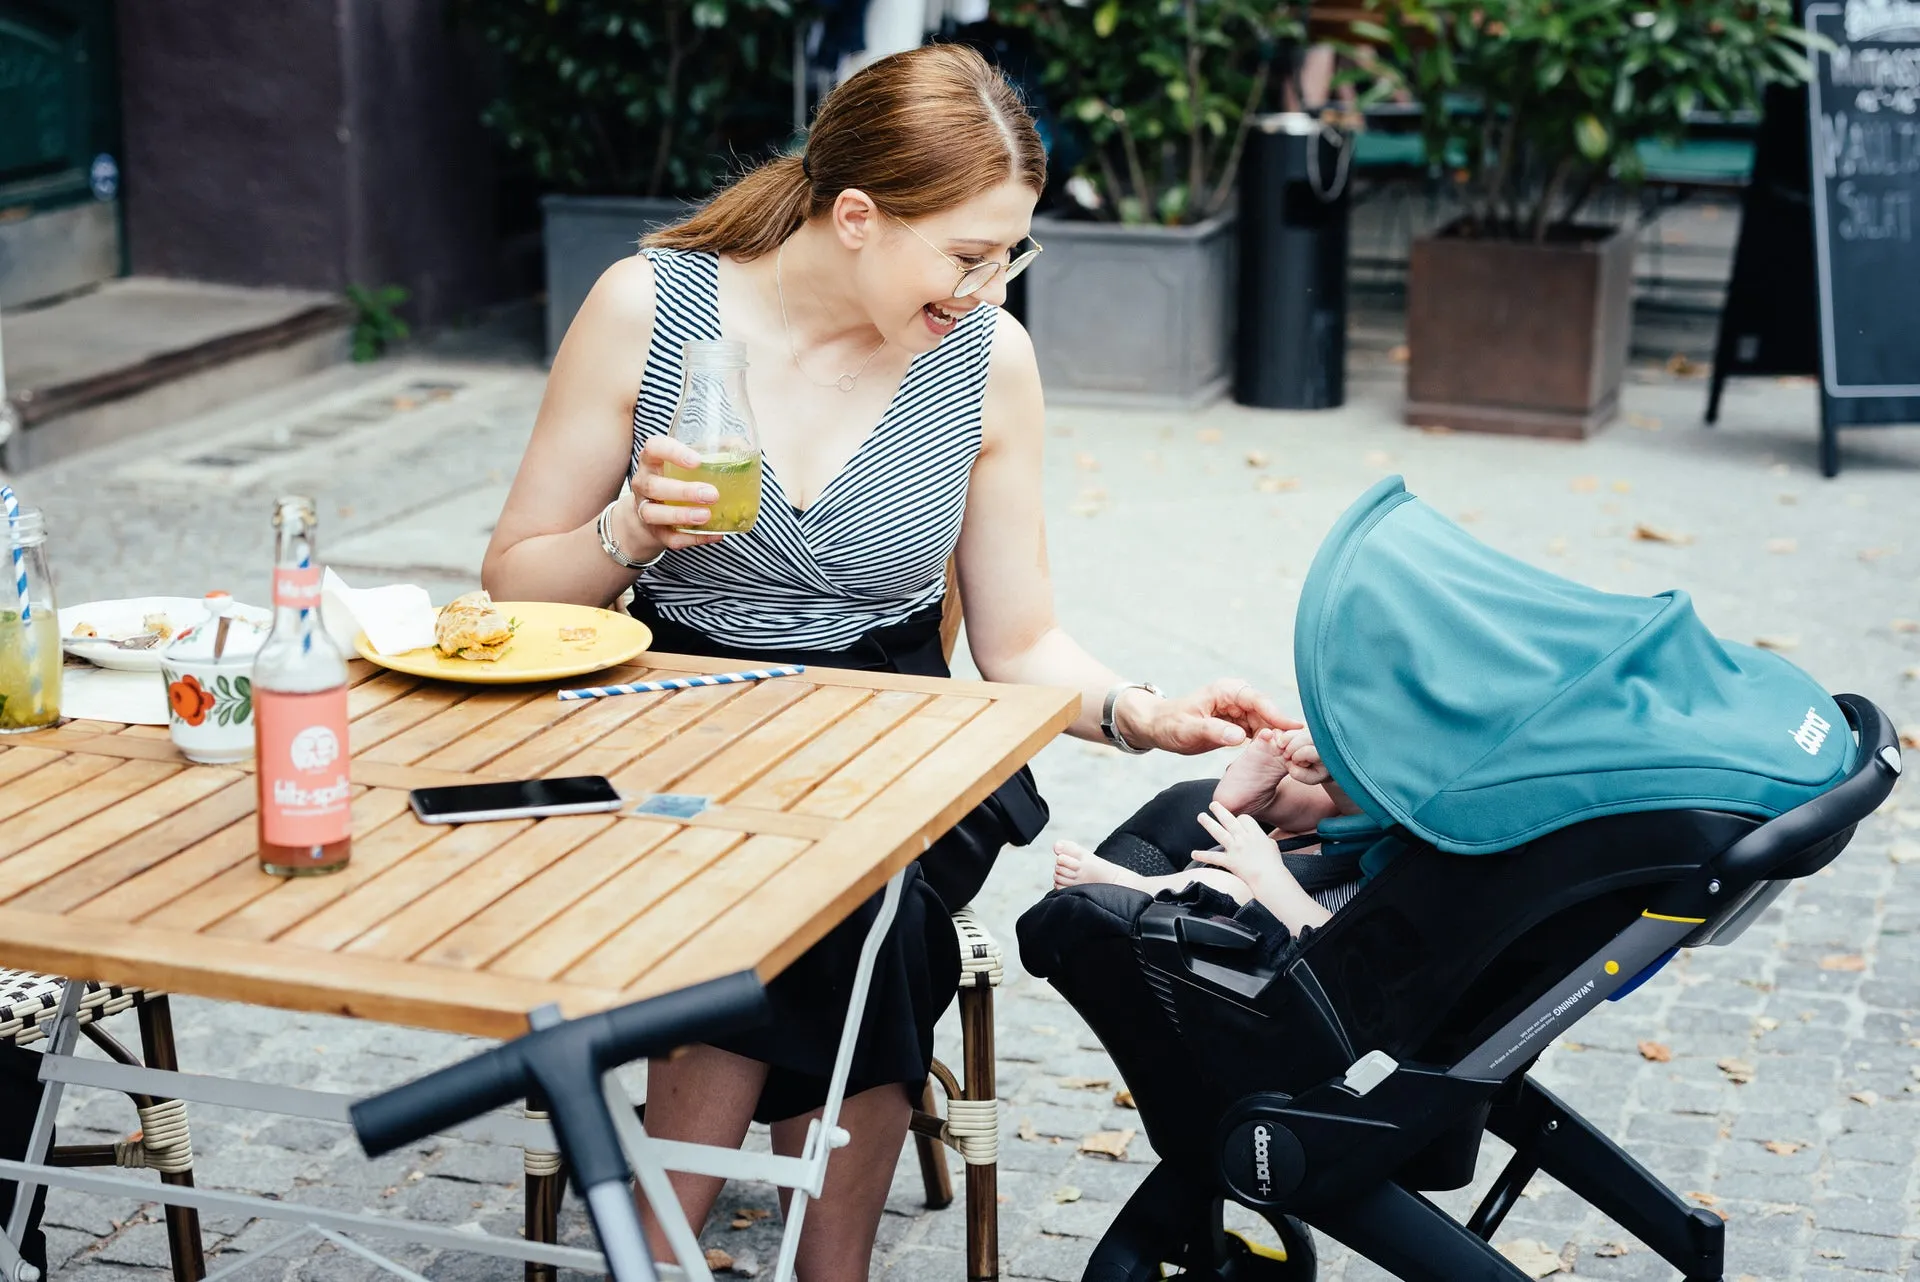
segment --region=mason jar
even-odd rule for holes
[[[15,520],[0,519],[0,609],[0,733],[20,733],[52,727],[60,720],[62,653],[54,585],[47,558],[45,519],[40,509],[21,507]]]

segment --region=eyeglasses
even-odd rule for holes
[[[1030,236],[1024,238],[1032,247],[1017,254],[1008,263],[993,259],[968,266],[930,241],[909,222],[902,219],[900,223],[916,237],[958,269],[960,274],[950,297],[967,298],[983,289],[1004,273],[1004,279],[1010,282],[1021,274],[1043,250],[1043,246]]]

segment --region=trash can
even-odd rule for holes
[[[1353,143],[1351,136],[1302,111],[1258,116],[1246,140],[1239,179],[1239,302],[1234,395],[1241,404],[1274,409],[1321,409],[1344,403],[1349,205],[1348,182]]]

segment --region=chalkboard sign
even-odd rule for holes
[[[1721,388],[1729,375],[1814,373],[1821,381],[1821,461],[1826,476],[1838,474],[1838,428],[1920,422],[1920,325],[1913,320],[1920,277],[1920,0],[1820,0],[1802,9],[1803,26],[1831,46],[1813,53],[1815,77],[1810,86],[1769,89],[1717,350],[1707,420],[1717,418]]]
[[[1849,0],[1806,6],[1806,29],[1833,43],[1833,52],[1817,52],[1809,100],[1814,170],[1813,195],[1821,298],[1823,382],[1827,394],[1840,399],[1920,397],[1920,326],[1914,323],[1916,288],[1920,282],[1920,78],[1920,4],[1910,0]]]

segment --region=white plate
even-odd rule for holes
[[[197,623],[205,617],[205,603],[203,599],[157,596],[93,602],[62,608],[58,614],[63,651],[100,667],[125,671],[158,672],[164,640],[150,650],[122,650],[102,645],[72,644],[73,627],[83,622],[95,628],[101,636],[119,639],[141,634],[145,617],[151,614],[165,614],[176,632]],[[263,630],[271,626],[271,612],[259,607],[235,604],[235,617],[259,624]]]

